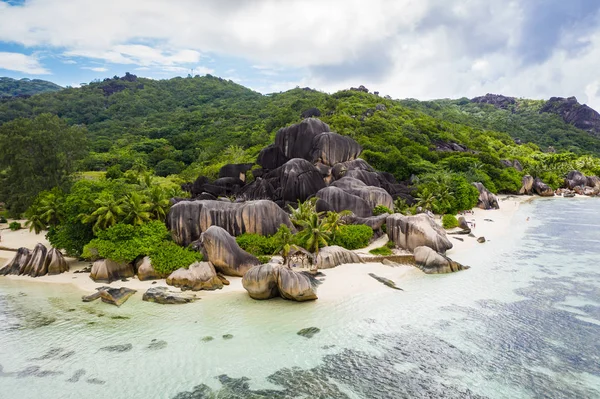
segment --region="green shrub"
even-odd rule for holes
[[[329,244],[332,245],[337,245],[350,250],[362,248],[366,247],[369,243],[370,240],[373,235],[373,230],[369,226],[361,225],[342,225],[335,237]]]
[[[386,244],[387,247],[391,249],[395,248],[396,246],[395,242],[393,240],[389,240]]]
[[[455,216],[450,214],[447,214],[442,217],[442,222],[443,228],[448,229],[454,228],[459,226],[458,220]]]
[[[3,216],[0,216],[0,223],[7,223],[7,219]]]
[[[373,215],[377,216],[386,213],[391,214],[395,213],[392,210],[387,207],[383,205],[377,205],[373,210]]]
[[[203,257],[201,253],[184,248],[179,246],[173,242],[165,241],[156,246],[149,254],[153,268],[158,272],[162,274],[169,274],[182,267],[186,268],[195,262],[201,261]]]
[[[236,237],[236,241],[241,248],[250,253],[256,256],[267,255],[272,255],[276,252],[278,247],[278,243],[276,237],[272,236],[268,237],[257,234],[244,233]]]
[[[258,260],[262,263],[260,264],[265,264],[269,262],[272,257],[273,256],[263,255],[259,255],[261,256],[257,256]]]
[[[370,250],[369,252],[374,255],[378,255],[385,256],[390,255],[392,254],[392,250],[386,245],[381,247]]]
[[[113,165],[107,169],[105,176],[108,179],[118,179],[122,177],[123,177],[123,172],[120,167],[119,165]]]
[[[9,229],[13,231],[20,230],[22,227],[21,223],[14,221],[9,224]]]

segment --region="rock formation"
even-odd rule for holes
[[[354,160],[359,156],[362,151],[362,147],[350,137],[340,135],[336,133],[331,132],[329,133],[323,133],[314,137],[312,141],[312,148],[309,160],[314,163],[319,162],[326,165],[333,166],[339,163]]]
[[[501,109],[511,109],[516,103],[516,99],[513,97],[509,97],[501,95],[487,93],[485,96],[476,97],[470,100],[472,101],[470,102],[484,104],[489,104]]]
[[[425,214],[421,214],[409,216],[405,216],[401,214],[394,214],[387,217],[387,233],[392,241],[400,248],[411,251],[420,246],[426,246],[431,248],[440,253],[445,253],[445,251],[452,248],[452,244],[447,237],[445,231],[429,216]]]
[[[276,133],[275,144],[288,159],[297,158],[302,158],[306,160],[311,160],[310,156],[313,149],[313,139],[322,133],[330,132],[329,126],[318,119],[312,118],[308,118],[297,124],[282,128]]]
[[[385,213],[384,214],[362,218],[355,215],[351,215],[343,218],[346,224],[360,224],[365,225],[371,227],[375,231],[380,230],[386,222],[387,218],[391,214]]]
[[[383,189],[378,187],[368,186],[360,180],[350,177],[344,177],[332,183],[331,186],[339,188],[350,194],[354,195],[361,198],[367,202],[372,209],[379,205],[385,206],[388,208],[393,209],[393,199],[389,193]]]
[[[587,180],[588,180],[584,174],[578,171],[574,170],[568,173],[566,178],[565,181],[565,186],[569,189],[573,189],[578,186],[583,187],[587,185]]]
[[[533,177],[529,175],[525,175],[522,179],[522,186],[519,192],[519,194],[524,195],[532,195],[533,193],[533,187],[534,179]]]
[[[534,192],[541,196],[547,197],[548,196],[554,196],[554,191],[551,187],[544,183],[539,178],[535,178],[533,184],[533,188]]]
[[[101,259],[94,262],[91,269],[90,278],[96,282],[108,283],[125,278],[133,277],[135,273],[132,265],[128,263],[120,263],[107,259]]]
[[[477,207],[488,210],[491,209],[499,209],[499,205],[497,197],[488,190],[481,182],[475,182],[471,184],[478,189],[479,193]]]
[[[203,201],[183,201],[172,206],[167,217],[167,226],[171,231],[174,241],[180,245],[186,246],[200,238],[200,234],[211,226],[218,226],[223,228],[231,234],[236,236],[246,232],[264,235],[273,235],[283,223],[294,230],[289,218],[289,215],[272,201],[263,200],[240,203],[230,203],[219,201],[201,200]]]
[[[329,269],[343,264],[354,263],[363,263],[362,259],[355,253],[342,247],[333,245],[321,248],[317,256],[316,261],[318,269]]]
[[[600,136],[600,114],[593,109],[586,105],[582,105],[577,101],[576,97],[570,97],[566,98],[558,97],[551,97],[540,110],[540,113],[546,112],[559,115],[564,121],[580,129],[587,131],[596,137]]]
[[[282,166],[270,172],[265,176],[271,183],[273,187],[280,188],[280,199],[292,202],[304,201],[326,186],[321,174],[313,164],[304,159],[298,158],[293,158]]]
[[[236,178],[244,182],[246,181],[246,173],[252,168],[254,164],[250,163],[243,164],[228,164],[223,166],[219,171],[219,178],[229,177],[232,178]]]
[[[83,302],[90,302],[100,298],[103,302],[115,305],[116,306],[120,306],[126,301],[134,294],[138,291],[124,287],[118,288],[112,288],[107,286],[103,286],[96,289],[97,291],[91,295],[83,296],[82,299]]]
[[[182,304],[192,302],[199,299],[196,294],[184,292],[179,292],[170,290],[166,287],[150,287],[143,295],[142,300],[161,304]]]
[[[200,241],[201,246],[206,259],[219,271],[225,275],[242,277],[252,266],[260,265],[260,261],[252,255],[241,249],[234,238],[223,228],[213,225],[201,234]]]
[[[165,278],[165,275],[158,272],[153,268],[152,263],[150,258],[146,256],[137,260],[134,264],[134,268],[138,277],[139,281],[155,280]]]
[[[316,293],[319,282],[307,272],[298,272],[293,270],[287,266],[269,263],[269,264],[255,266],[248,271],[242,280],[243,287],[247,290],[251,298],[256,299],[267,299],[280,296],[286,299],[297,301],[305,301],[317,299]]]
[[[341,212],[345,210],[349,210],[359,217],[367,218],[367,217],[372,216],[373,207],[361,197],[351,194],[335,186],[331,186],[321,189],[316,193],[316,197],[320,200],[317,204],[317,211],[330,211]]]
[[[218,276],[212,263],[208,262],[197,262],[186,268],[181,268],[173,272],[166,278],[166,284],[181,288],[181,290],[190,290],[194,291],[205,290],[213,290],[220,289],[224,286],[222,279]]]
[[[434,274],[449,273],[467,269],[470,267],[464,266],[437,252],[432,248],[425,246],[421,246],[414,249],[415,262],[418,268],[428,274]]]
[[[42,244],[38,243],[31,252],[28,248],[19,248],[13,259],[0,269],[0,275],[27,275],[33,277],[43,276],[47,274],[53,275],[62,273],[68,271],[69,268],[61,252],[53,248],[49,250]]]

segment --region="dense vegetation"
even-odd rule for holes
[[[0,99],[4,99],[14,97],[26,97],[38,94],[50,92],[55,92],[63,89],[62,87],[51,82],[38,79],[33,79],[33,80],[25,78],[19,80],[6,77],[0,77]]]
[[[519,191],[523,174],[539,177],[555,189],[569,170],[577,169],[586,174],[600,174],[600,140],[563,122],[559,116],[539,112],[544,101],[518,100],[512,109],[499,109],[490,105],[470,103],[467,99],[429,101],[399,100],[355,90],[344,90],[331,95],[306,88],[263,96],[235,83],[211,76],[152,80],[128,74],[77,88],[68,88],[57,92],[7,100],[0,102],[0,199],[14,217],[26,211],[30,229],[49,229],[48,237],[53,245],[77,256],[90,241],[101,243],[104,232],[116,225],[143,226],[154,220],[164,220],[171,196],[182,196],[178,186],[201,175],[216,177],[221,166],[230,163],[254,162],[260,150],[272,142],[278,128],[301,121],[301,112],[317,107],[333,131],[352,137],[363,146],[363,158],[378,170],[389,172],[398,180],[409,181],[414,188],[415,204],[396,199],[394,211],[409,212],[420,206],[440,214],[452,214],[476,205],[478,192],[470,183],[481,182],[494,193]],[[351,247],[362,246],[372,236],[372,231],[343,225],[343,215],[324,215],[315,219],[308,210],[306,215],[292,215],[301,232],[291,239],[288,235],[272,243],[270,238],[242,237],[237,240],[258,255],[267,255],[298,244],[314,252],[326,242]],[[380,207],[374,213],[390,212]],[[523,171],[511,165],[517,162]]]

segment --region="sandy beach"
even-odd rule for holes
[[[412,265],[401,265],[393,267],[378,263],[367,263],[347,264],[331,269],[321,270],[325,276],[323,284],[318,287],[319,301],[330,301],[339,300],[345,297],[367,292],[374,292],[391,289],[367,275],[371,273],[392,280],[401,288],[403,281],[420,276],[424,273]],[[494,241],[511,232],[511,224],[516,223],[514,216],[522,203],[532,200],[537,197],[513,196],[499,196],[500,210],[484,210],[476,208],[464,216],[470,224],[475,226],[472,230],[475,237],[464,235],[448,235],[454,247],[446,253],[451,258],[463,253],[476,245],[493,245]],[[9,280],[58,284],[70,284],[81,290],[82,294],[94,292],[97,288],[108,284],[96,283],[88,277],[88,273],[75,273],[91,263],[83,262],[69,257],[70,271],[59,275],[37,277],[35,279],[28,276],[6,276]],[[25,229],[16,231],[2,230],[2,246],[15,249],[23,246],[32,249],[38,242],[50,247],[43,233],[37,235]],[[218,291],[201,291],[196,294],[200,297],[208,299],[228,294],[247,295],[239,277],[227,277],[231,284]],[[167,286],[165,280],[140,281],[135,277],[125,281],[116,281],[110,284],[111,287],[126,287],[137,290],[142,293],[150,287]],[[361,255],[368,256],[369,250],[386,244],[388,236],[383,236],[372,243],[369,247],[355,251]],[[14,255],[13,251],[0,251],[0,265],[5,265]],[[477,243],[477,237],[486,237],[486,244]],[[453,237],[463,238],[462,242]],[[437,217],[437,222],[441,224],[441,219]],[[141,301],[141,295],[135,296]]]

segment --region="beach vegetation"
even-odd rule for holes
[[[459,226],[459,224],[458,220],[455,215],[449,214],[444,214],[442,218],[442,225],[444,229],[451,229]]]
[[[375,248],[369,251],[369,253],[379,256],[385,256],[392,255],[393,252],[392,251],[387,245],[377,248]]]
[[[14,221],[8,224],[10,225],[8,226],[11,231],[16,231],[21,229],[22,227],[21,223],[16,221]]]
[[[363,248],[367,246],[373,236],[373,231],[371,227],[364,225],[342,225],[335,237],[330,243],[330,245],[337,245],[350,250]]]
[[[395,213],[390,209],[387,207],[383,205],[377,205],[373,210],[373,215],[376,216],[381,215],[386,213],[391,214]]]

